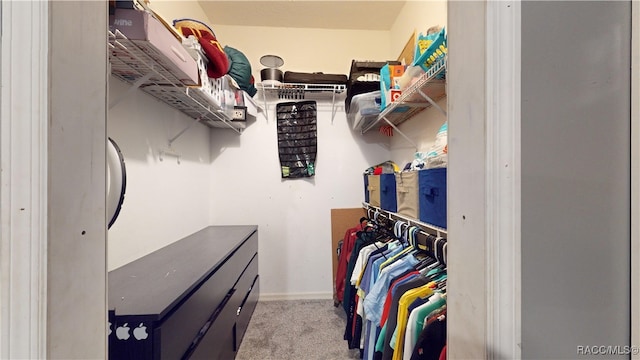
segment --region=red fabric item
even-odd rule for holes
[[[374,172],[373,175],[380,175],[384,172],[383,171],[382,167],[379,166],[374,168]]]
[[[447,346],[445,345],[442,350],[439,357],[439,360],[447,360],[446,349]]]
[[[419,274],[419,271],[412,271],[412,272],[405,275],[393,281],[389,287],[385,301],[381,318],[380,327],[383,327],[388,317],[391,305],[392,299],[392,290],[394,285],[398,282],[410,276],[417,274]]]
[[[349,260],[357,238],[357,231],[361,230],[360,226],[351,228],[346,231],[343,239],[343,243],[338,262],[338,266],[337,268],[335,282],[336,299],[339,303],[343,301],[344,291],[346,284],[346,273]]]
[[[219,78],[223,76],[228,72],[229,66],[229,61],[227,56],[222,47],[217,40],[214,34],[212,34],[208,31],[204,30],[195,29],[187,27],[180,27],[179,29],[185,37],[192,35],[197,38],[205,55],[209,61],[207,65],[207,75],[211,78]]]
[[[225,75],[229,68],[229,62],[225,52],[215,37],[212,38],[204,37],[199,39],[200,44],[209,61],[207,65],[207,75],[211,78],[219,78]]]

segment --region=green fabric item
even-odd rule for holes
[[[256,94],[257,90],[254,85],[252,79],[252,71],[250,62],[242,52],[234,48],[225,45],[224,50],[229,60],[229,69],[227,73],[237,82],[241,89],[247,92],[252,97]]]
[[[418,339],[424,327],[424,323],[427,318],[429,314],[447,304],[445,298],[440,298],[440,299],[431,304],[427,305],[424,307],[419,309],[417,315],[417,324],[415,328],[415,339]]]
[[[387,329],[387,325],[385,322],[385,324],[381,330],[381,331],[376,342],[375,349],[376,352],[383,352],[384,350],[384,341]]]

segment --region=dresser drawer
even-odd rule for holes
[[[207,280],[181,305],[160,326],[161,339],[160,346],[161,360],[167,360],[180,359],[215,310],[219,307],[225,297],[234,286],[250,261],[257,254],[257,236],[255,233],[244,242]],[[229,303],[239,295],[235,294],[229,301]]]
[[[236,324],[234,330],[234,349],[236,352],[239,350],[241,342],[247,329],[252,315],[259,299],[259,275],[256,275],[249,291],[246,295],[238,311],[238,316],[236,320]]]
[[[257,274],[258,268],[258,256],[256,254],[244,270],[237,282],[233,290],[233,294],[220,311],[221,315],[214,319],[210,325],[206,333],[189,359],[233,359],[236,348],[234,340],[235,338],[235,326],[238,315],[238,311]]]

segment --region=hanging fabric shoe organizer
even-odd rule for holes
[[[298,102],[293,102],[279,103],[277,106],[277,125],[279,157],[281,168],[281,174],[282,178],[291,178],[312,177],[315,173],[315,164],[317,148],[317,106],[315,101],[302,101]]]

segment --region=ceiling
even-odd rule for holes
[[[382,1],[371,0],[329,1],[318,1],[296,0],[282,1],[274,0],[252,1],[237,0],[233,1],[199,0],[200,5],[213,24],[302,28],[341,29],[378,30],[386,31],[390,29],[405,3],[405,0]]]

